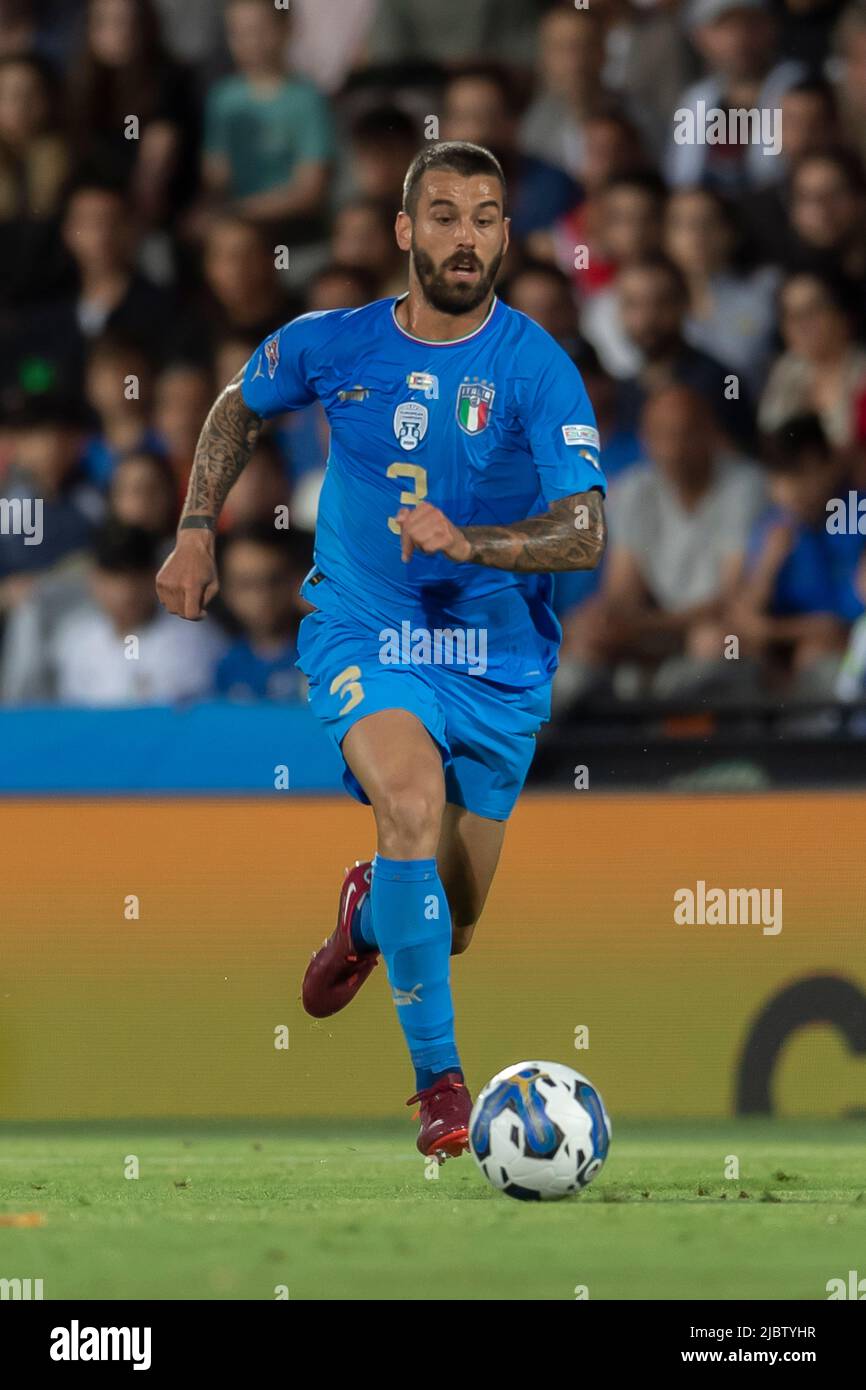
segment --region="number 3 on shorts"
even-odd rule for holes
[[[403,490],[400,494],[400,506],[415,506],[426,498],[428,489],[427,484],[427,470],[421,466],[402,461],[398,461],[391,464],[387,470],[387,478],[410,478],[414,484],[414,491]],[[389,529],[396,534],[400,535],[400,529],[395,519],[391,516],[388,520]]]
[[[348,667],[334,678],[329,689],[331,695],[338,695],[342,698],[348,696],[347,700],[340,710],[341,717],[353,709],[364,699],[365,693],[360,681],[361,671],[359,666],[353,665]]]

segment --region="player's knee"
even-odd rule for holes
[[[432,782],[428,784],[421,782],[389,787],[374,802],[381,852],[387,857],[395,854],[406,857],[432,857],[436,852],[444,807],[444,791]]]

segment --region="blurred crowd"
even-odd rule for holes
[[[392,235],[406,167],[426,139],[468,139],[492,148],[507,171],[513,237],[498,292],[552,334],[581,369],[598,417],[609,492],[610,545],[600,571],[558,577],[555,596],[565,635],[556,701],[707,698],[713,700],[862,698],[866,678],[866,0],[411,0],[0,0],[0,702],[139,705],[218,695],[247,700],[303,698],[294,647],[328,442],[326,420],[317,405],[273,423],[227,502],[220,538],[221,599],[206,622],[188,625],[158,609],[153,578],[171,543],[199,432],[214,397],[270,331],[302,311],[358,306],[405,290],[406,268]],[[763,113],[781,141],[707,138],[705,114],[719,109]],[[37,544],[33,503],[43,503]]]

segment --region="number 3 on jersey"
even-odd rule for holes
[[[357,706],[366,696],[360,679],[361,669],[357,664],[348,667],[334,678],[329,687],[329,694],[339,696],[340,700],[345,700],[340,710],[341,717]]]
[[[426,498],[428,489],[427,484],[427,470],[419,465],[398,461],[391,464],[387,470],[387,478],[410,478],[414,485],[414,491],[403,490],[400,494],[400,506],[416,506]],[[389,517],[388,522],[388,528],[395,534],[400,535],[400,529],[394,517]]]

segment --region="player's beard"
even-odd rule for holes
[[[495,256],[486,269],[474,253],[455,253],[436,268],[431,255],[419,247],[413,236],[412,255],[415,271],[425,299],[437,311],[456,316],[471,312],[483,304],[491,292],[504,256],[504,248]],[[481,273],[476,283],[448,282],[445,277],[447,270],[462,260],[470,260]]]

